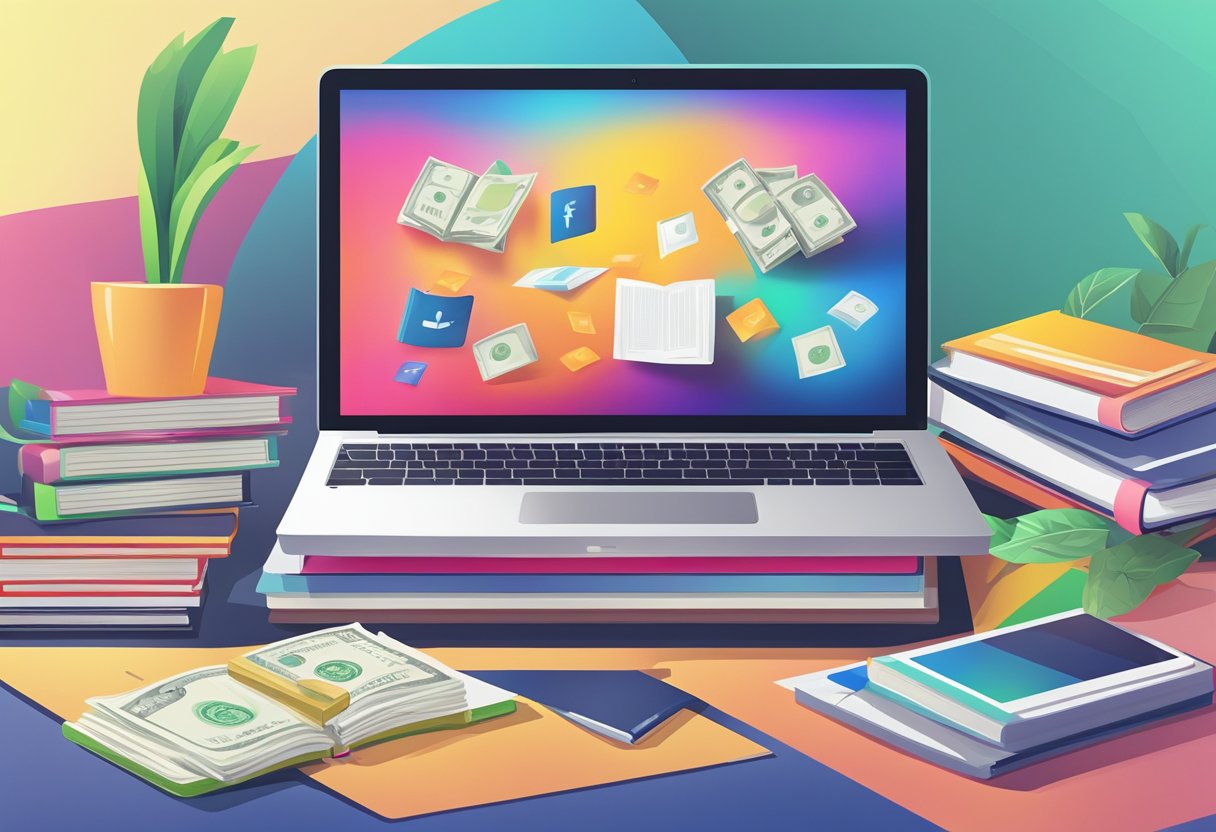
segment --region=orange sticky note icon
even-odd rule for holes
[[[755,337],[762,337],[778,330],[780,326],[760,298],[755,298],[727,315],[726,319],[729,324],[741,341],[745,342]]]
[[[650,195],[656,190],[659,184],[659,180],[655,178],[639,172],[634,172],[630,177],[626,184],[625,188],[628,192],[641,195]]]
[[[612,257],[610,261],[610,267],[619,277],[635,277],[640,273],[641,263],[641,256],[636,254],[620,254]]]
[[[470,278],[470,275],[448,270],[441,272],[440,276],[433,285],[431,289],[438,289],[455,294],[459,291]]]
[[[591,349],[587,347],[580,347],[561,356],[560,361],[572,372],[576,372],[587,366],[600,360],[600,357]]]
[[[574,311],[568,311],[568,318],[573,332],[596,335],[596,330],[591,316],[589,313]]]

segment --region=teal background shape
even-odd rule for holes
[[[1216,4],[1197,0],[1149,3],[1142,0],[967,0],[827,2],[639,0],[691,63],[913,64],[926,69],[930,79],[931,343],[934,356],[941,341],[1060,306],[1080,277],[1105,266],[1147,267],[1155,264],[1123,220],[1123,211],[1144,212],[1180,236],[1191,224],[1211,221],[1216,207],[1216,49]],[[1097,319],[1131,327],[1126,292],[1106,304]],[[1192,263],[1216,256],[1216,239],[1208,230],[1196,245]]]

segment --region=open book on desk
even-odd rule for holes
[[[665,285],[619,278],[616,284],[616,308],[613,358],[620,360],[667,364],[709,364],[713,363],[714,339],[715,282],[711,279],[691,280]]]

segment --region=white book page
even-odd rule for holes
[[[616,316],[614,328],[614,359],[671,364],[710,364],[713,360],[714,338],[714,280],[686,281],[665,286],[634,280],[618,279],[616,291]]]

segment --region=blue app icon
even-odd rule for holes
[[[464,346],[474,299],[472,295],[455,297],[430,294],[411,288],[398,333],[399,342],[415,346],[447,348]]]
[[[551,243],[591,233],[596,229],[596,189],[593,184],[562,189],[552,192],[550,197]]]
[[[417,386],[421,379],[428,365],[426,363],[413,361],[407,361],[400,366],[394,375],[394,380],[401,383],[413,386]]]

